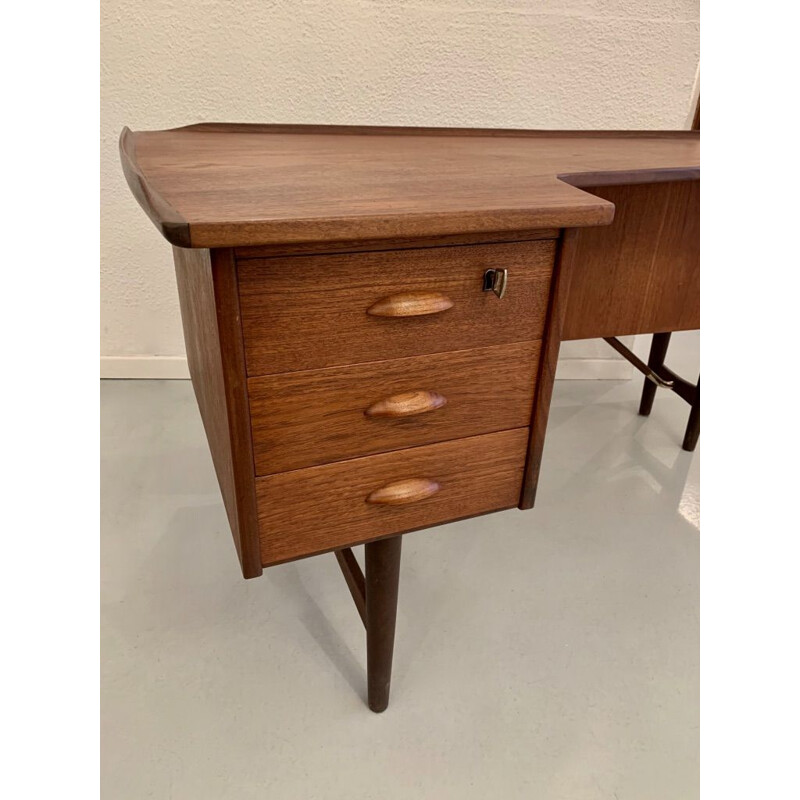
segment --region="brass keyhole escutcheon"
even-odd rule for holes
[[[489,269],[484,273],[483,291],[492,291],[499,299],[503,298],[506,292],[508,280],[508,270],[504,268],[502,269]]]

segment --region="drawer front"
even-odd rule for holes
[[[372,454],[529,425],[541,344],[536,341],[417,357],[253,378],[248,381],[256,470],[259,476]]]
[[[554,240],[528,242],[265,259],[247,259],[238,262],[241,311],[248,375],[255,376],[383,360],[540,339],[544,329],[555,248]],[[508,270],[507,291],[502,299],[482,288],[485,271],[498,268]]]
[[[529,429],[523,428],[360,458],[256,479],[256,490],[263,565],[271,564],[482,513],[516,506],[519,500]]]

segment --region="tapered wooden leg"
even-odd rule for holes
[[[365,544],[365,577],[368,691],[368,706],[374,712],[382,712],[388,707],[390,689],[398,593],[402,535]]]
[[[657,373],[664,364],[671,336],[671,333],[657,333],[653,334],[650,352],[647,365]],[[648,416],[651,412],[657,388],[656,384],[645,377],[639,410],[639,415]]]
[[[698,376],[698,381],[696,387],[696,393],[693,401],[691,405],[691,410],[682,446],[684,450],[691,452],[695,449],[700,433],[700,381]]]

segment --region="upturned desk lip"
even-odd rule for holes
[[[700,179],[699,130],[570,130],[416,127],[226,123],[199,123],[165,130],[135,132],[124,126],[119,139],[120,158],[126,180],[135,198],[169,243],[182,248],[229,248],[277,244],[339,242],[346,240],[375,240],[401,238],[430,238],[460,234],[486,234],[489,242],[492,235],[515,231],[607,225],[614,220],[614,204],[583,191],[583,187]],[[536,203],[535,196],[524,206],[473,208],[452,211],[394,212],[387,210],[373,214],[357,214],[247,218],[227,219],[202,219],[186,214],[165,198],[163,191],[137,160],[136,138],[141,135],[152,136],[180,133],[321,136],[467,137],[590,140],[661,140],[697,143],[696,158],[688,162],[649,168],[573,170],[557,170],[536,176],[542,185],[555,183],[574,193],[567,201]]]

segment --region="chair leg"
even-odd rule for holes
[[[694,451],[700,434],[700,380],[699,376],[696,388],[695,396],[691,405],[691,410],[685,433],[685,435],[682,446],[684,450],[691,452]]]
[[[648,366],[656,372],[664,365],[671,336],[671,333],[657,333],[653,334],[650,352],[648,359]],[[648,416],[651,412],[657,388],[656,384],[645,377],[639,410],[639,415]]]
[[[365,578],[368,690],[368,706],[374,712],[383,712],[388,706],[390,689],[397,606],[402,535],[365,544]]]

